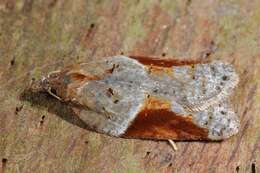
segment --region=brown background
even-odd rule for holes
[[[141,172],[179,172],[183,173],[196,172],[208,172],[213,173],[232,172],[253,173],[259,170],[260,105],[260,0],[238,0],[217,1],[213,0],[111,0],[75,0],[71,1],[59,0],[0,0],[0,145],[1,171],[6,173],[13,172],[102,172],[106,173],[115,172],[127,172],[132,173]],[[84,124],[71,115],[67,107],[50,97],[43,94],[39,95],[21,94],[32,78],[40,79],[41,76],[60,67],[79,62],[92,60],[112,55],[116,55],[122,53],[126,54],[159,55],[165,54],[169,57],[191,57],[209,59],[218,59],[233,63],[240,76],[240,82],[233,97],[234,107],[241,121],[241,129],[238,135],[221,143],[205,142],[177,142],[179,150],[174,153],[167,143],[162,141],[127,140],[115,138],[102,135],[86,130]]]

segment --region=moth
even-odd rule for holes
[[[238,83],[239,79],[232,65],[219,61],[206,62],[191,60],[164,59],[156,57],[134,56],[125,56],[122,55],[105,58],[100,60],[77,64],[51,73],[38,82],[35,88],[39,91],[46,91],[62,101],[72,103],[75,114],[87,124],[89,128],[97,132],[106,134],[111,136],[129,138],[177,140],[222,140],[230,137],[239,131],[239,121],[233,110],[228,97]]]

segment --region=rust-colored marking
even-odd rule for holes
[[[150,96],[146,99],[143,109],[170,109],[171,105],[172,104],[168,101],[164,99],[149,95]]]
[[[162,74],[166,74],[170,76],[174,75],[173,74],[173,72],[172,68],[165,67],[155,66],[153,65],[149,65],[148,68],[148,72],[154,74],[158,74],[158,75]]]
[[[76,98],[77,94],[77,90],[80,86],[87,81],[94,80],[99,80],[99,77],[91,75],[78,73],[73,73],[68,76],[69,78],[70,83],[66,84],[68,85],[65,84],[66,91],[63,92],[66,93],[67,93],[65,100],[70,100],[74,98]]]
[[[181,66],[186,65],[199,64],[203,63],[207,63],[209,61],[203,60],[182,60],[174,58],[172,59],[167,59],[159,57],[147,56],[140,56],[130,55],[129,57],[133,59],[135,59],[144,65],[151,65],[163,67]]]
[[[197,140],[208,139],[208,132],[206,129],[199,127],[195,124],[190,116],[186,116],[186,117],[178,115],[170,110],[170,104],[166,101],[161,100],[157,98],[151,97],[147,99],[144,107],[137,115],[137,116],[125,133],[122,137],[133,138],[137,138],[166,139],[170,139],[187,140],[185,139],[193,140]]]
[[[76,97],[77,93],[77,89],[84,83],[88,81],[95,80],[100,80],[101,77],[104,77],[102,76],[98,76],[82,72],[80,68],[80,64],[77,64],[69,66],[61,71],[59,71],[49,74],[48,78],[47,79],[48,82],[43,83],[39,84],[42,86],[39,86],[45,90],[47,89],[45,88],[51,88],[51,91],[60,98],[64,101],[70,101]]]
[[[95,80],[99,80],[100,79],[96,76],[84,74],[78,73],[73,73],[72,75],[71,73],[71,78],[78,81]]]

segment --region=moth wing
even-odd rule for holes
[[[233,68],[230,64],[217,61],[212,61],[214,62],[203,64],[194,64],[175,66],[168,67],[168,69],[160,67],[154,67],[157,69],[153,71],[154,66],[150,67],[152,72],[149,73],[149,77],[153,82],[153,84],[146,85],[148,89],[152,91],[154,95],[155,94],[174,100],[178,102],[184,106],[192,112],[200,111],[206,109],[212,105],[217,104],[231,94],[234,88],[237,84],[239,80],[238,76]]]
[[[151,72],[151,66],[140,61],[123,56],[116,56],[100,61],[80,64],[78,68],[69,69],[49,77],[59,76],[54,84],[58,84],[57,93],[65,93],[62,97],[82,105],[83,108],[78,114],[88,125],[91,128],[99,132],[105,133],[114,136],[118,136],[142,138],[165,139],[188,140],[206,139],[217,140],[225,138],[237,132],[235,128],[224,133],[224,128],[230,129],[231,124],[238,124],[235,120],[233,111],[229,108],[227,103],[220,104],[227,113],[221,114],[217,113],[220,109],[216,104],[223,101],[236,84],[238,79],[233,67],[228,64],[217,62],[205,64],[196,63],[165,66],[170,62],[160,65],[157,62],[155,70]],[[215,125],[210,126],[201,124],[200,117],[210,117],[217,118],[216,123],[220,123],[219,127],[220,131],[218,135],[214,134]],[[229,118],[231,120],[223,121],[221,119]],[[60,88],[61,82],[65,86]],[[223,87],[217,90],[217,86]]]
[[[130,56],[130,58],[125,56],[114,56],[101,60],[80,64],[80,71],[76,69],[76,73],[80,73],[86,76],[92,76],[93,79],[102,79],[106,78],[113,81],[118,82],[132,83],[141,87],[142,89],[151,91],[155,94],[174,99],[191,111],[197,111],[205,109],[211,105],[219,103],[221,100],[226,98],[237,84],[239,80],[234,68],[230,64],[217,61],[214,61],[210,63],[206,63],[202,61],[196,60],[163,59],[162,58],[154,57]]]
[[[137,113],[142,106],[145,97],[145,93],[139,90],[134,86],[124,83],[107,83],[104,81],[90,81],[81,88],[78,94],[79,96],[77,102],[84,106],[86,109],[82,109],[80,113],[78,113],[79,117],[91,128],[96,131],[114,136],[119,136],[125,132],[128,127],[130,122],[134,120]]]
[[[172,102],[169,100],[159,97],[150,95],[140,92],[134,88],[132,89],[124,84],[114,86],[94,81],[86,86],[82,93],[81,103],[88,106],[89,109],[84,109],[80,111],[79,116],[91,129],[114,136],[120,136],[128,138],[164,139],[185,140],[221,140],[229,137],[237,133],[239,128],[239,122],[235,114],[229,106],[228,102],[226,101],[218,105],[210,106],[205,110],[192,113],[185,111],[184,107],[176,102]],[[112,92],[109,88],[113,88]]]
[[[158,95],[167,95],[173,98],[186,107],[192,111],[199,111],[205,109],[210,106],[218,103],[223,99],[224,99],[231,93],[233,88],[237,85],[239,79],[234,69],[230,64],[217,61],[210,62],[206,60],[191,59],[167,58],[151,56],[128,56],[131,58],[138,61],[140,63],[145,66],[152,80],[159,83],[157,86],[151,85],[150,89],[157,92]]]
[[[182,69],[177,67],[174,68],[174,75],[175,79],[184,85],[184,87],[180,89],[179,95],[177,97],[191,110],[196,112],[202,110],[207,109],[209,106],[218,104],[227,98],[232,92],[234,88],[238,83],[239,79],[233,67],[229,64],[217,61],[207,64],[198,64],[194,66],[183,66]]]
[[[208,138],[214,140],[219,140],[229,138],[229,137],[234,135],[234,134],[238,133],[240,125],[239,119],[238,118],[233,110],[230,105],[228,100],[224,99],[221,103],[215,104],[208,107],[207,109],[193,113],[193,118],[196,124],[201,127],[209,129],[208,130]]]
[[[226,102],[215,106],[211,106],[204,110],[191,114],[187,112],[180,111],[180,107],[176,110],[176,105],[172,106],[171,110],[167,109],[146,109],[145,113],[140,112],[135,120],[132,122],[130,127],[128,128],[123,136],[133,138],[163,139],[186,140],[221,140],[229,137],[237,133],[239,128],[239,121],[235,114]]]

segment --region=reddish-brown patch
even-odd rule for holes
[[[66,93],[66,97],[68,97],[64,99],[66,100],[70,100],[74,98],[76,98],[77,94],[77,89],[83,85],[86,81],[95,80],[99,80],[100,78],[96,76],[85,74],[77,73],[73,73],[68,75],[67,76],[63,79],[64,83],[63,85],[65,86],[66,90],[64,93]],[[66,77],[68,78],[67,80],[69,80],[69,84],[68,82],[67,84],[65,79]]]
[[[56,73],[52,73],[47,79],[48,80],[48,84],[51,88],[54,95],[55,94],[63,100],[67,101],[73,99],[71,98],[75,98],[77,90],[81,85],[87,81],[92,80],[97,80],[101,79],[97,76],[96,76],[89,74],[85,74],[81,73],[77,65],[69,67],[61,71]],[[41,87],[45,88],[44,86]]]
[[[91,75],[84,74],[78,73],[73,73],[72,75],[71,73],[71,78],[77,80],[78,81],[82,81],[95,80],[99,80],[99,77]]]
[[[178,115],[170,110],[169,103],[166,101],[150,97],[152,98],[148,98],[143,109],[139,112],[136,118],[132,123],[123,136],[123,137],[132,138],[168,139],[181,140],[197,140],[208,139],[208,133],[207,129],[202,128],[193,123],[192,117],[188,116],[185,117]]]
[[[170,59],[160,58],[162,57],[148,56],[140,56],[130,55],[129,57],[133,59],[135,59],[144,65],[151,65],[163,67],[169,67],[176,66],[189,65],[196,64],[207,63],[207,61],[203,60],[196,60],[192,59],[188,60],[183,60],[174,58]]]
[[[146,99],[143,109],[170,109],[171,105],[171,103],[167,100],[160,98],[158,98],[154,96],[148,95],[150,96]]]
[[[151,73],[160,75],[161,74],[166,74],[171,76],[172,74],[173,76],[173,72],[172,68],[167,67],[163,67],[151,65],[150,65],[146,68],[148,68],[148,72]]]

